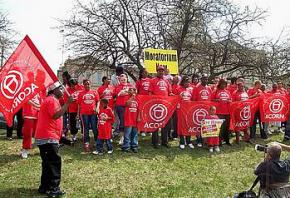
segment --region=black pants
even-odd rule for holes
[[[180,145],[185,145],[185,141],[187,145],[192,143],[191,140],[191,136],[182,136],[181,134],[180,139]]]
[[[170,129],[169,132],[169,139],[176,138],[178,137],[177,130],[177,114],[176,110],[173,114],[173,115],[169,122],[171,121],[171,127],[173,128],[170,128],[174,131],[173,132],[172,134]]]
[[[57,144],[45,144],[43,145],[39,145],[40,154],[42,161],[42,166],[41,183],[39,187],[39,189],[45,190],[49,190],[54,191],[59,189],[59,187],[61,179],[61,158],[59,154],[58,155],[59,145]]]
[[[169,120],[165,127],[161,129],[161,144],[163,145],[167,145],[168,143],[168,131],[170,131],[171,125],[170,121]],[[159,142],[159,138],[158,131],[159,130],[155,131],[152,134],[152,144],[153,146],[157,146]]]
[[[78,132],[78,128],[76,126],[76,121],[77,113],[69,113],[69,120],[70,132],[72,135],[76,135]]]
[[[253,124],[250,128],[250,138],[255,138],[256,136],[256,125],[258,120],[259,120],[259,124],[258,122],[260,128],[260,132],[261,138],[267,138],[266,131],[265,131],[261,122],[260,116],[260,112],[258,110],[255,114]]]
[[[221,131],[220,136],[226,143],[230,143],[229,140],[229,132],[230,116],[228,115],[219,115],[217,116],[221,119],[224,119],[224,121],[222,125],[221,126]]]
[[[15,117],[16,115],[17,123],[17,137],[21,138],[22,136],[22,130],[24,121],[23,118],[22,113],[22,109],[21,109],[16,113]],[[7,137],[12,137],[14,125],[14,117],[13,119],[13,123],[12,127],[7,126]]]

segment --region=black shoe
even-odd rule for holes
[[[154,144],[152,145],[154,149],[158,149],[158,146]]]
[[[269,138],[266,136],[262,136],[261,139],[267,140]]]
[[[137,148],[133,148],[132,151],[134,153],[138,153],[138,149]]]
[[[48,191],[47,193],[48,197],[57,198],[55,197],[60,197],[66,194],[64,193],[66,192],[59,190],[55,190],[57,191]]]
[[[233,145],[229,142],[226,142],[226,145],[231,146]]]

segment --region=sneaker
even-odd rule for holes
[[[21,156],[23,159],[27,159],[28,157],[28,151],[24,149],[22,149],[21,152]]]
[[[113,150],[110,150],[106,153],[111,154],[113,153]]]
[[[189,145],[188,143],[188,147],[191,149],[194,149],[194,145],[191,143]]]
[[[11,137],[7,137],[7,140],[11,140],[10,141],[14,139]]]
[[[100,153],[97,151],[93,151],[92,154],[97,155]]]
[[[185,149],[185,145],[179,145],[180,149],[183,149],[181,150]]]
[[[212,146],[210,149],[209,147],[209,152],[212,153],[214,151]]]
[[[47,193],[48,197],[50,197],[54,198],[59,197],[65,195],[65,192],[60,190],[55,190],[57,191],[48,191]]]
[[[146,133],[142,132],[141,135],[142,137],[146,137]]]
[[[119,142],[119,145],[123,145],[124,137],[122,135]]]
[[[217,152],[220,152],[220,150],[219,146],[217,146],[213,149]]]
[[[199,143],[198,142],[197,147],[202,147],[202,145],[203,144]]]
[[[90,147],[89,143],[85,143],[84,146],[84,151],[86,152],[90,152]]]

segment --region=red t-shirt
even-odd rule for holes
[[[96,90],[83,90],[83,91],[79,93],[78,103],[80,107],[80,114],[83,115],[90,115],[95,114],[96,105],[99,99],[99,96]]]
[[[237,90],[237,85],[235,84],[230,84],[227,88],[227,89],[231,94],[235,91]]]
[[[178,89],[178,93],[175,95],[180,95],[181,99],[181,100],[186,101],[191,101],[193,97],[193,92],[192,87],[186,87],[188,88],[181,87]]]
[[[167,96],[172,92],[172,88],[171,85],[168,80],[164,79],[166,78],[160,78],[156,77],[152,79],[150,85],[150,92],[154,95],[160,95]]]
[[[124,126],[127,127],[137,127],[137,123],[138,109],[138,102],[136,100],[132,100],[125,108],[124,119]]]
[[[172,93],[175,95],[179,95],[179,89],[182,87],[179,85],[176,84],[172,85]]]
[[[128,83],[126,85],[122,84],[119,84],[117,87],[116,85],[115,94],[117,98],[116,99],[116,106],[125,106],[127,99],[128,101],[129,96],[128,92],[129,88],[134,88],[134,86],[132,84]]]
[[[249,97],[250,97],[258,93],[262,94],[261,93],[263,92],[259,89],[257,89],[253,87],[254,88],[250,88],[248,91],[248,93]]]
[[[231,95],[227,89],[223,90],[217,89],[213,94],[212,100],[213,99],[219,99],[219,106],[217,108],[217,113],[222,115],[226,115],[229,114],[229,100],[231,100]]]
[[[105,108],[107,109],[100,109],[98,116],[98,139],[111,139],[112,131],[112,124],[114,121],[114,115],[111,108],[109,107]],[[111,119],[106,119],[106,118],[110,118]]]
[[[46,97],[41,105],[35,134],[35,139],[50,139],[59,140],[61,137],[61,133],[63,125],[63,119],[61,115],[61,117],[57,119],[53,119],[53,115],[60,110],[61,110],[61,106],[58,99],[53,95],[48,95],[50,96]]]
[[[237,90],[233,92],[232,95],[232,100],[235,101],[243,101],[249,99],[249,96],[247,92],[246,91],[242,92],[240,92]]]
[[[196,101],[210,101],[212,96],[212,91],[210,87],[208,86],[204,86],[200,84],[198,85],[197,85],[193,91],[193,100]]]
[[[114,97],[115,91],[115,87],[111,85],[103,85],[99,87],[98,90],[97,90],[100,97],[100,99],[104,99],[103,98],[108,100],[109,104],[108,104],[110,108],[113,108],[114,104]]]
[[[68,93],[72,96],[75,101],[69,104],[68,111],[68,113],[76,113],[78,110],[78,100],[77,102],[80,92],[82,92],[84,89],[84,87],[80,85],[76,85],[74,89],[73,89],[69,87],[67,89]],[[67,101],[67,95],[64,95],[65,101]]]
[[[150,83],[151,80],[148,78],[144,78],[139,80],[136,82],[136,85],[137,93],[141,95],[149,95]]]

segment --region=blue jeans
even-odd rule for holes
[[[96,114],[92,114],[94,115],[82,115],[82,116],[83,129],[84,143],[89,143],[90,141],[89,130],[91,126],[92,131],[93,131],[95,143],[97,140],[98,133],[97,128],[97,118]]]
[[[103,146],[104,142],[105,142],[107,146],[107,150],[109,151],[113,150],[113,148],[112,144],[111,139],[106,139],[108,140],[104,139],[97,139],[97,141],[96,150],[101,153],[103,153]]]
[[[123,150],[135,149],[138,148],[138,132],[136,127],[125,127],[124,135],[124,139],[122,147]]]
[[[118,132],[123,131],[124,131],[124,119],[125,107],[123,106],[116,106],[116,110],[119,120],[119,128]]]

